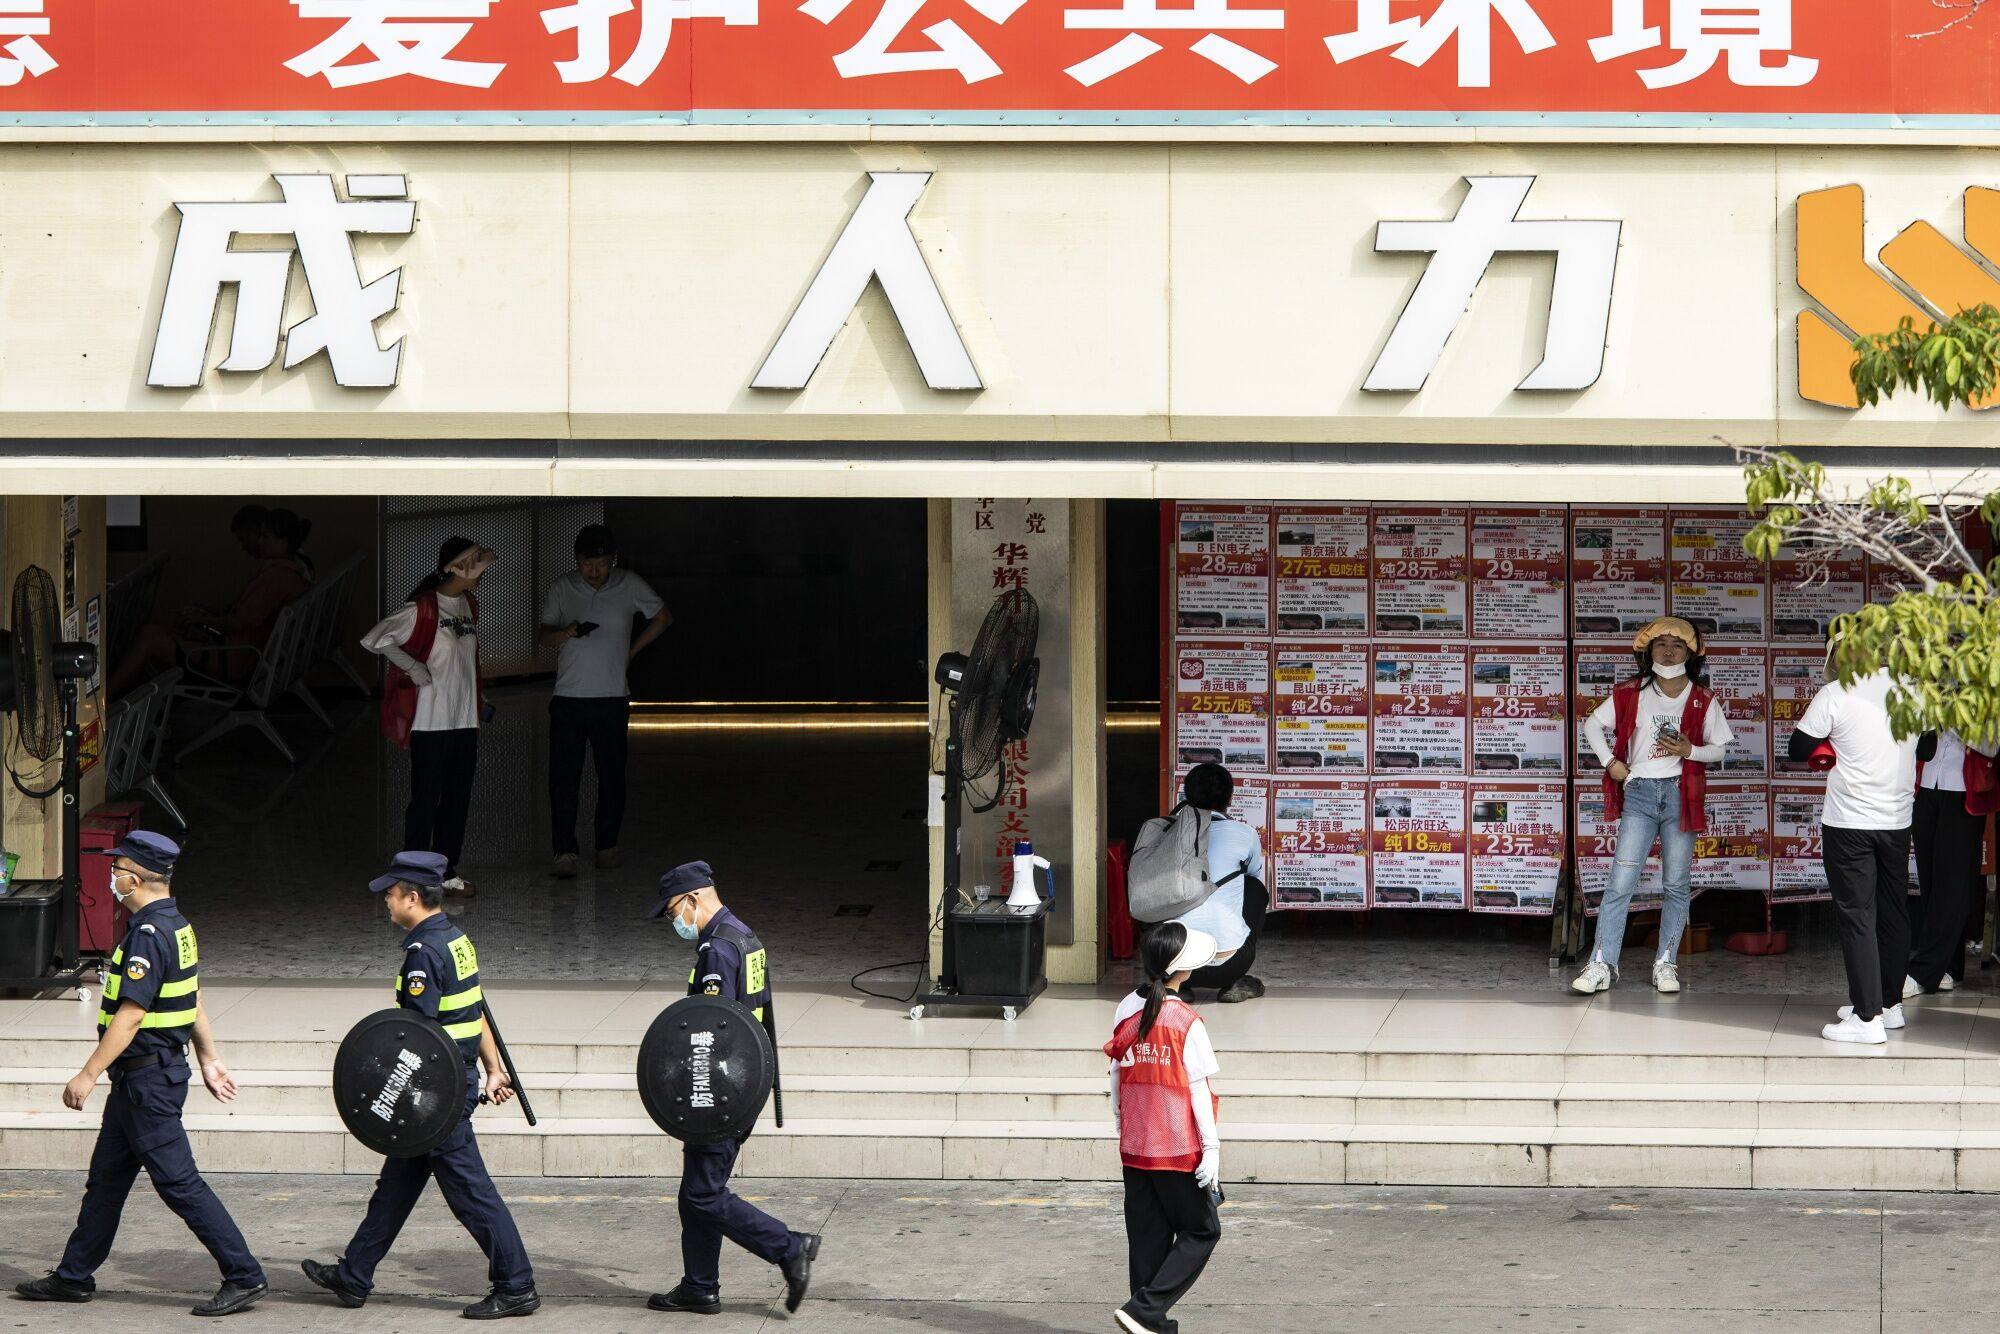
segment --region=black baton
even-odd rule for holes
[[[502,1037],[489,1002],[482,1001],[485,1017],[510,1083],[518,1099],[528,1125],[532,1127],[537,1126],[537,1120],[508,1048]]]

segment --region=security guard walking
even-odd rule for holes
[[[232,1101],[237,1088],[217,1051],[199,994],[196,934],[171,897],[171,879],[180,850],[174,842],[150,831],[137,831],[111,849],[111,892],[131,914],[127,932],[105,972],[96,1049],[61,1095],[66,1107],[81,1111],[100,1075],[110,1072],[111,1085],[77,1223],[57,1269],[42,1279],[20,1283],[15,1291],[31,1301],[88,1302],[95,1293],[93,1274],[109,1255],[127,1197],[142,1165],[163,1201],[183,1220],[216,1260],[224,1279],[213,1299],[191,1309],[196,1316],[223,1316],[247,1309],[267,1292],[267,1278],[229,1214],[198,1171],[181,1117],[191,1074],[184,1050],[192,1040],[204,1084],[218,1101]]]
[[[370,883],[371,891],[384,895],[391,921],[406,930],[402,966],[394,985],[398,1005],[437,1020],[458,1044],[466,1065],[464,1117],[438,1147],[419,1157],[386,1159],[362,1222],[338,1263],[302,1262],[303,1273],[347,1308],[360,1308],[373,1290],[374,1270],[389,1250],[429,1179],[434,1176],[447,1204],[487,1256],[492,1290],[480,1301],[461,1310],[469,1320],[531,1315],[541,1304],[518,1229],[482,1161],[470,1119],[482,1096],[479,1066],[485,1068],[484,1093],[493,1103],[503,1103],[514,1095],[486,1021],[476,955],[471,940],[440,910],[450,866],[442,854],[406,850],[396,855],[388,872]]]
[[[760,1258],[781,1267],[786,1283],[785,1309],[795,1313],[806,1294],[821,1237],[793,1231],[732,1193],[727,1187],[742,1146],[740,1142],[709,1145],[686,1144],[678,1204],[682,1228],[683,1278],[673,1290],[650,1297],[650,1310],[718,1314],[721,1240],[728,1238]],[[669,916],[677,935],[696,944],[696,959],[687,994],[729,997],[747,1006],[771,1029],[771,998],[766,952],[756,936],[720,902],[708,863],[690,861],[661,877],[661,899],[649,916]]]

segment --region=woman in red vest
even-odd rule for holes
[[[1914,808],[1913,841],[1920,897],[1912,903],[1912,949],[1902,995],[1906,999],[1930,992],[1951,991],[1965,975],[1965,941],[1968,916],[1980,870],[1983,837],[1988,817],[2000,809],[2000,777],[1993,758],[1995,743],[1971,744],[1952,730],[1924,734],[1919,746],[1920,767]]]
[[[1146,981],[1116,1009],[1113,1038],[1103,1048],[1109,1059],[1113,1114],[1121,1141],[1131,1298],[1113,1314],[1118,1326],[1130,1334],[1162,1334],[1175,1328],[1167,1313],[1199,1278],[1220,1237],[1219,1139],[1215,1125],[1220,1103],[1209,1082],[1220,1071],[1203,1022],[1179,993],[1194,972],[1212,963],[1217,952],[1214,939],[1175,920],[1151,926],[1140,946]]]
[[[1637,675],[1620,684],[1584,724],[1585,736],[1605,770],[1603,784],[1606,819],[1619,819],[1614,866],[1602,900],[1592,957],[1571,986],[1580,995],[1608,990],[1617,976],[1628,910],[1656,838],[1660,846],[1665,900],[1652,979],[1657,991],[1670,995],[1680,990],[1675,959],[1689,917],[1691,868],[1695,837],[1706,831],[1706,765],[1718,762],[1733,737],[1723,710],[1706,686],[1702,643],[1696,629],[1680,617],[1654,619],[1633,640]]]

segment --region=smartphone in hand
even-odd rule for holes
[[[575,630],[578,638],[587,637],[599,627],[599,623],[591,621],[581,621],[576,623]]]

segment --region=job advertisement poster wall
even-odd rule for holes
[[[1561,507],[1474,508],[1470,526],[1471,632],[1477,640],[1562,640],[1566,633],[1566,511]]]
[[[1369,783],[1363,780],[1286,779],[1275,781],[1272,800],[1273,862],[1273,906],[1277,908],[1360,911],[1368,906]]]
[[[1266,506],[1215,506],[1179,504],[1175,508],[1175,626],[1179,633],[1266,636],[1270,633],[1271,579],[1271,513]]]
[[[1792,733],[1821,686],[1825,657],[1824,649],[1773,647],[1769,657],[1770,705],[1771,714],[1770,743],[1771,768],[1773,775],[1782,775],[1801,782],[1824,783],[1824,775],[1812,772],[1805,762],[1790,760],[1789,753]]]
[[[1667,605],[1667,515],[1662,509],[1602,507],[1572,509],[1570,533],[1572,627],[1578,638],[1629,636],[1664,613]]]
[[[1385,643],[1375,646],[1372,688],[1374,699],[1373,769],[1377,774],[1408,773],[1464,775],[1467,765],[1467,654],[1464,646]]]
[[[1589,744],[1584,731],[1585,720],[1606,700],[1610,698],[1617,684],[1633,676],[1636,664],[1632,653],[1628,648],[1577,645],[1573,659],[1571,696],[1576,772],[1580,775],[1592,775],[1603,771],[1595,752]]]
[[[1768,604],[1767,573],[1764,564],[1744,551],[1742,542],[1756,521],[1738,511],[1706,509],[1676,510],[1670,516],[1671,548],[1671,613],[1688,621],[1708,643],[1761,643],[1767,636]]]
[[[1174,746],[1177,775],[1200,763],[1221,763],[1239,775],[1264,774],[1269,767],[1270,705],[1270,649],[1268,644],[1207,640],[1183,640],[1175,645]]]
[[[1706,654],[1707,674],[1717,703],[1722,707],[1735,739],[1725,750],[1720,764],[1711,766],[1712,776],[1763,777],[1768,773],[1769,725],[1768,651],[1761,647],[1716,646]]]
[[[1467,896],[1467,859],[1466,788],[1463,780],[1376,779],[1371,788],[1372,906],[1383,908],[1464,909]]]
[[[1798,782],[1787,779],[1771,782],[1771,899],[1773,903],[1824,901],[1831,898],[1822,860],[1820,817],[1824,793],[1823,784]]]
[[[1317,771],[1364,776],[1369,772],[1370,654],[1366,648],[1334,645],[1284,642],[1274,649],[1275,772],[1287,774]]]
[[[1277,576],[1277,635],[1315,637],[1331,632],[1360,637],[1370,632],[1369,509],[1365,506],[1295,506],[1276,509]]]
[[[1468,539],[1468,511],[1461,507],[1391,507],[1372,510],[1372,551],[1374,625],[1376,634],[1391,637],[1454,639],[1466,637],[1468,627],[1467,549]]]
[[[1273,850],[1271,819],[1271,780],[1263,777],[1242,777],[1236,779],[1227,813],[1228,818],[1247,825],[1256,831],[1260,845],[1268,862]]]
[[[1868,600],[1867,563],[1862,552],[1852,548],[1817,552],[1788,545],[1770,565],[1772,640],[1824,645],[1834,617],[1860,609]]]
[[[1568,785],[1564,782],[1527,782],[1474,778],[1469,784],[1470,904],[1472,911],[1502,914],[1548,915],[1553,912],[1566,840]]]
[[[1747,890],[1765,894],[1771,886],[1770,847],[1770,797],[1767,783],[1723,781],[1708,784],[1706,806],[1708,818],[1708,832],[1697,836],[1691,878],[1694,890]]]
[[[1470,652],[1472,691],[1472,766],[1474,774],[1562,774],[1567,771],[1564,722],[1566,650],[1560,645],[1474,643]]]

